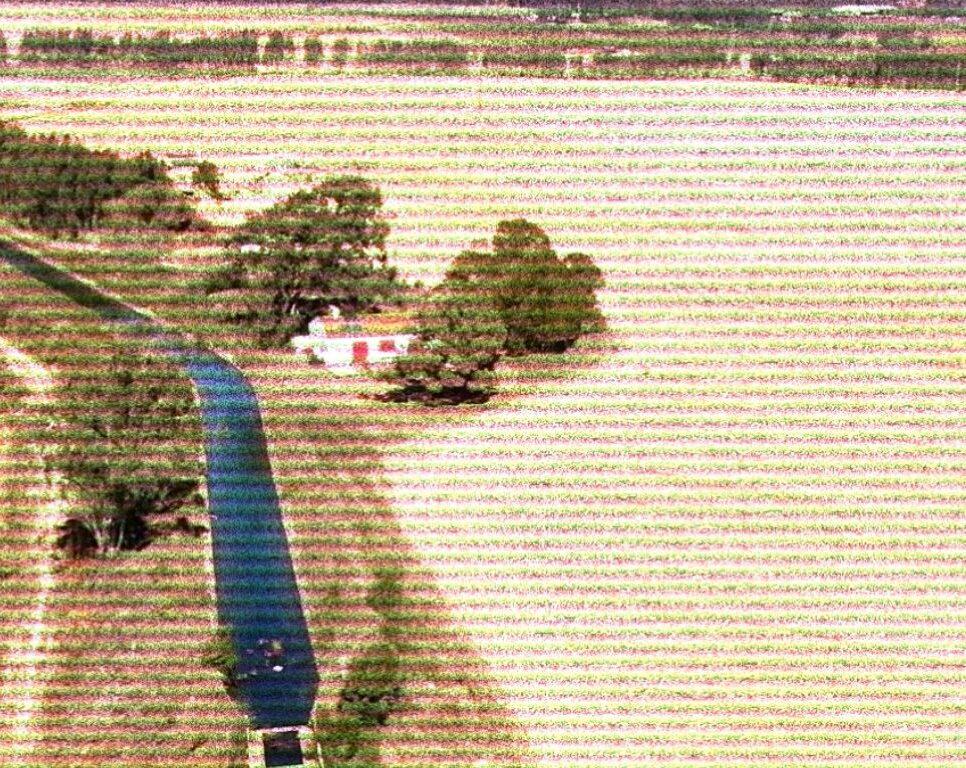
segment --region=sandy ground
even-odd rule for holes
[[[966,613],[942,563],[948,551],[963,553],[963,528],[948,500],[963,491],[950,466],[903,467],[920,445],[960,453],[963,445],[937,427],[894,427],[891,434],[868,434],[889,421],[889,407],[927,408],[940,419],[956,406],[914,391],[928,384],[929,372],[905,367],[906,392],[888,399],[862,390],[858,370],[843,374],[839,391],[815,398],[787,371],[781,389],[733,401],[719,369],[704,385],[691,379],[700,363],[682,359],[663,362],[633,350],[648,339],[627,335],[624,350],[574,379],[548,383],[533,394],[385,452],[392,502],[402,531],[433,573],[456,622],[469,633],[543,766],[615,766],[687,765],[785,765],[789,753],[810,750],[802,764],[827,765],[847,751],[849,765],[870,765],[888,750],[897,765],[944,765],[947,757],[929,748],[929,733],[943,739],[950,756],[964,754],[955,734],[958,666],[962,657],[953,638]],[[736,379],[754,374],[738,357],[731,375]]]
[[[52,539],[55,527],[62,514],[63,501],[58,496],[56,479],[51,480],[39,472],[27,494],[35,501],[37,508],[33,534],[29,539],[30,553],[27,559],[35,565],[36,597],[29,619],[17,637],[8,639],[8,651],[0,681],[0,697],[5,712],[12,715],[3,719],[4,730],[9,728],[8,745],[4,759],[11,759],[11,765],[28,765],[38,737],[30,722],[41,704],[44,684],[43,669],[51,649],[51,637],[46,624],[47,604],[55,583],[52,553]],[[48,370],[0,337],[0,352],[9,368],[30,391],[26,405],[38,407],[48,404],[53,382]]]

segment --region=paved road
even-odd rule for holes
[[[193,381],[200,397],[207,464],[207,480],[219,620],[232,628],[234,644],[239,658],[240,692],[248,707],[253,728],[268,728],[303,725],[309,722],[317,688],[318,675],[294,574],[269,461],[256,395],[240,371],[215,353],[200,348],[182,336],[165,330],[147,315],[106,296],[79,279],[3,242],[0,257],[7,263],[120,326],[142,343],[159,349],[178,363]]]

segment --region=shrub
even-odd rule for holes
[[[213,163],[209,161],[201,161],[192,173],[191,182],[193,187],[205,189],[212,198],[218,200],[222,200],[223,196],[220,189],[220,176],[217,166]]]
[[[417,336],[407,354],[396,359],[392,368],[380,375],[382,379],[401,385],[401,389],[389,395],[389,399],[421,401],[430,404],[450,404],[485,401],[491,392],[492,373],[505,345],[507,332],[499,311],[488,295],[475,289],[469,282],[458,278],[449,278],[433,291],[428,307],[418,317]]]
[[[231,691],[237,686],[237,673],[238,659],[232,638],[230,629],[222,626],[218,628],[214,634],[208,641],[203,649],[202,662],[205,666],[215,669],[221,674],[225,688]]]

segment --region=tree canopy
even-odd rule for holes
[[[498,223],[491,251],[467,250],[455,259],[441,284],[431,292],[427,306],[419,315],[415,340],[407,354],[396,360],[392,368],[382,374],[384,379],[402,384],[402,389],[386,396],[390,399],[419,400],[430,403],[450,403],[485,400],[492,390],[489,385],[496,362],[505,354],[521,355],[530,352],[560,352],[568,349],[581,334],[604,329],[605,323],[596,303],[596,292],[603,284],[602,273],[588,255],[576,252],[559,259],[543,229],[521,218]]]
[[[54,469],[62,474],[66,493],[72,502],[70,515],[61,527],[60,544],[76,554],[110,555],[121,549],[135,549],[147,540],[149,516],[177,511],[197,491],[202,473],[200,425],[190,385],[171,363],[153,354],[123,351],[113,354],[102,366],[70,377],[63,388],[59,447],[50,460]]]
[[[481,293],[468,281],[457,278],[448,278],[432,292],[427,305],[418,316],[416,336],[407,354],[397,359],[394,366],[383,375],[387,380],[402,384],[402,388],[395,399],[421,400],[436,403],[478,401],[486,399],[493,370],[502,354],[507,333],[499,312],[487,295]]]
[[[334,304],[348,319],[375,309],[383,303],[396,301],[401,287],[394,269],[387,266],[386,238],[390,229],[381,212],[382,198],[378,188],[359,176],[333,176],[310,190],[300,191],[250,219],[229,239],[228,265],[209,288],[209,293],[232,288],[240,292],[242,306],[232,312],[236,318],[253,324],[264,343],[276,343],[305,328],[312,317]]]
[[[558,352],[569,348],[581,334],[603,328],[603,318],[596,305],[596,290],[603,285],[601,272],[587,255],[574,252],[562,260],[554,250],[546,233],[538,226],[524,219],[500,221],[494,236],[492,251],[465,251],[458,256],[447,273],[447,279],[465,280],[491,299],[499,311],[507,331],[506,351],[516,355],[532,352]]]
[[[141,185],[171,188],[164,166],[149,153],[142,153],[132,159],[121,159],[115,152],[90,150],[73,141],[67,136],[32,136],[16,126],[0,122],[0,207],[18,223],[55,233],[66,231],[74,234],[97,225],[107,202]]]

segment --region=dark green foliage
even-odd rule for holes
[[[350,45],[347,39],[343,38],[339,38],[333,43],[332,60],[332,67],[339,71],[343,70],[347,64]]]
[[[506,350],[509,354],[524,354],[528,352],[559,352],[568,348],[582,333],[603,328],[603,319],[596,305],[595,291],[602,286],[601,272],[587,256],[577,253],[560,260],[542,229],[524,219],[499,222],[493,241],[493,252],[465,252],[457,257],[447,276],[467,281],[479,292],[489,296],[499,312],[507,331]]]
[[[101,221],[102,225],[119,231],[158,230],[172,232],[183,232],[193,228],[198,229],[204,226],[194,209],[186,200],[182,194],[170,185],[155,183],[145,183],[135,187],[119,198],[104,205]]]
[[[299,192],[250,219],[231,237],[226,268],[209,290],[235,289],[242,302],[230,314],[236,319],[251,324],[264,344],[283,342],[290,335],[305,327],[310,319],[335,304],[349,319],[397,299],[401,287],[394,269],[387,266],[385,243],[389,228],[381,212],[382,198],[378,188],[357,175],[332,177],[310,190]]]
[[[324,45],[320,39],[314,36],[306,36],[304,43],[304,61],[307,66],[317,66],[322,63]]]
[[[551,48],[542,49],[530,46],[503,49],[485,53],[483,59],[483,68],[498,74],[543,77],[550,77],[561,76],[564,72],[566,65],[566,58],[564,54]]]
[[[481,402],[489,396],[493,370],[502,353],[507,337],[507,332],[498,310],[490,297],[468,281],[455,277],[449,277],[431,293],[428,305],[419,315],[416,336],[407,354],[396,359],[392,368],[382,374],[383,379],[402,385],[402,389],[390,397],[401,400],[417,400],[431,404]]]
[[[210,196],[217,200],[223,199],[220,187],[220,177],[217,166],[213,163],[209,161],[201,161],[192,173],[191,182],[194,187],[199,187],[207,191]]]
[[[882,32],[877,35],[877,44],[885,50],[907,52],[925,51],[931,47],[931,42],[928,37],[906,30],[893,30],[888,32]]]
[[[25,32],[21,46],[20,61],[27,66],[54,68],[61,72],[66,67],[87,67],[131,69],[166,75],[188,70],[225,71],[252,70],[257,60],[257,35],[249,31],[183,40],[176,38],[167,29],[144,35],[125,33],[116,44],[111,37],[96,37],[89,29],[55,30],[32,29]]]
[[[280,64],[287,58],[294,55],[294,42],[280,31],[277,30],[270,33],[263,52],[262,63],[269,66]]]
[[[90,29],[56,30],[30,29],[25,32],[21,42],[20,61],[25,64],[37,64],[89,66],[97,62],[111,41],[103,39],[95,39]]]
[[[69,137],[43,136],[30,136],[18,127],[0,122],[0,210],[20,224],[57,234],[65,231],[74,235],[97,224],[107,201],[117,197],[142,184],[168,185],[168,180],[162,164],[146,152],[130,160],[121,160],[116,153],[105,151],[92,151],[72,142]]]
[[[430,295],[427,306],[418,314],[416,337],[407,354],[396,359],[392,368],[380,374],[383,379],[401,385],[401,389],[386,396],[389,400],[416,400],[431,404],[453,404],[485,401],[492,391],[490,385],[495,365],[504,353],[519,355],[531,352],[563,352],[582,334],[605,329],[604,319],[596,305],[596,292],[603,284],[602,273],[587,255],[576,253],[560,260],[542,229],[522,219],[500,222],[493,243],[493,252],[465,251],[457,257],[440,285]]]
[[[762,28],[774,19],[770,8],[760,6],[742,7],[733,6],[725,7],[718,7],[710,5],[690,5],[685,7],[652,10],[649,15],[655,18],[669,21],[678,24],[705,24],[726,27]]]
[[[70,376],[61,392],[59,447],[49,460],[50,468],[62,474],[66,494],[71,503],[69,517],[61,527],[59,544],[77,556],[90,555],[109,556],[122,549],[138,549],[148,541],[150,517],[175,512],[195,496],[201,479],[201,433],[190,384],[171,363],[153,354],[120,351],[102,363]]]
[[[229,628],[225,627],[219,627],[203,648],[202,662],[205,666],[215,669],[221,673],[224,684],[229,691],[233,690],[237,683],[237,669],[238,659],[234,646]]]
[[[419,40],[411,41],[389,40],[378,40],[361,53],[362,64],[373,68],[408,74],[430,74],[434,73],[453,74],[465,71],[468,63],[468,47],[454,41],[444,40]]]

